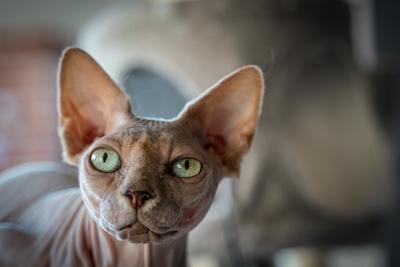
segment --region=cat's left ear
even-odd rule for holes
[[[58,83],[59,132],[64,152],[64,159],[68,162],[77,165],[84,150],[96,139],[103,136],[122,125],[128,122],[133,117],[128,98],[123,92],[102,69],[96,62],[96,61],[85,52],[77,48],[70,48],[65,50],[60,61]]]
[[[203,146],[208,150],[220,157],[229,174],[236,176],[239,172],[240,162],[243,155],[247,152],[250,147],[257,123],[260,115],[264,89],[264,81],[262,71],[257,66],[245,66],[229,75],[212,87],[204,94],[187,105],[176,121],[183,121],[192,127],[200,139]]]

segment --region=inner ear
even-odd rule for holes
[[[64,152],[64,158],[68,162],[77,164],[84,149],[96,139],[101,137],[124,124],[133,117],[131,112],[128,98],[94,60],[85,52],[77,48],[70,48],[65,51],[60,61],[59,70],[58,96],[59,106],[59,130]]]
[[[260,113],[262,102],[264,87],[263,75],[260,69],[255,66],[246,66],[230,74],[215,85],[204,94],[187,105],[178,118],[178,121],[185,121],[192,126],[206,148],[214,153],[222,159],[223,163],[232,174],[237,174],[242,156],[247,152],[250,147]]]

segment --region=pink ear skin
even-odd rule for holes
[[[64,154],[64,159],[71,164],[77,164],[83,151],[89,145],[97,138],[102,136],[129,121],[133,116],[131,112],[128,98],[94,60],[85,52],[77,48],[70,48],[65,50],[59,64],[58,91],[59,132],[63,146]]]
[[[260,114],[264,90],[264,82],[261,70],[257,66],[246,66],[232,73],[223,79],[202,95],[187,105],[178,118],[177,121],[187,122],[194,127],[200,138],[205,148],[210,150],[221,158],[230,175],[238,175],[241,158],[247,152],[250,147],[255,130]]]
[[[59,131],[64,151],[64,157],[67,162],[74,164],[78,163],[83,152],[94,140],[125,124],[133,119],[128,98],[92,58],[88,54],[77,48],[68,48],[64,53],[60,61],[58,91],[59,113]],[[239,170],[240,160],[250,147],[260,112],[264,88],[263,76],[261,70],[255,66],[246,66],[229,75],[215,85],[196,100],[188,104],[177,120],[184,121],[193,126],[205,148],[219,156],[230,174],[236,175]]]

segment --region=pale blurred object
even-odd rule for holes
[[[303,247],[295,249],[285,249],[277,253],[275,260],[276,267],[319,267],[321,266],[328,267],[381,267],[386,266],[385,256],[381,247],[369,244],[371,245],[356,247],[352,246],[348,246],[340,248],[335,248],[331,250],[327,250],[322,252],[318,249],[307,247]]]
[[[188,259],[188,266],[191,267],[217,267],[219,266],[215,259],[212,255],[207,254],[201,255],[203,254],[198,254],[200,255],[193,256]]]

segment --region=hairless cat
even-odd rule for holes
[[[77,48],[69,48],[64,53],[59,65],[58,96],[59,130],[65,161],[79,167],[79,188],[75,179],[52,175],[43,176],[27,173],[9,178],[0,176],[0,266],[186,266],[185,250],[187,235],[202,219],[209,208],[219,183],[224,176],[237,177],[241,158],[249,149],[260,113],[264,87],[261,70],[254,66],[246,66],[230,74],[186,106],[176,119],[160,120],[140,118],[132,114],[128,98],[89,55]]]

